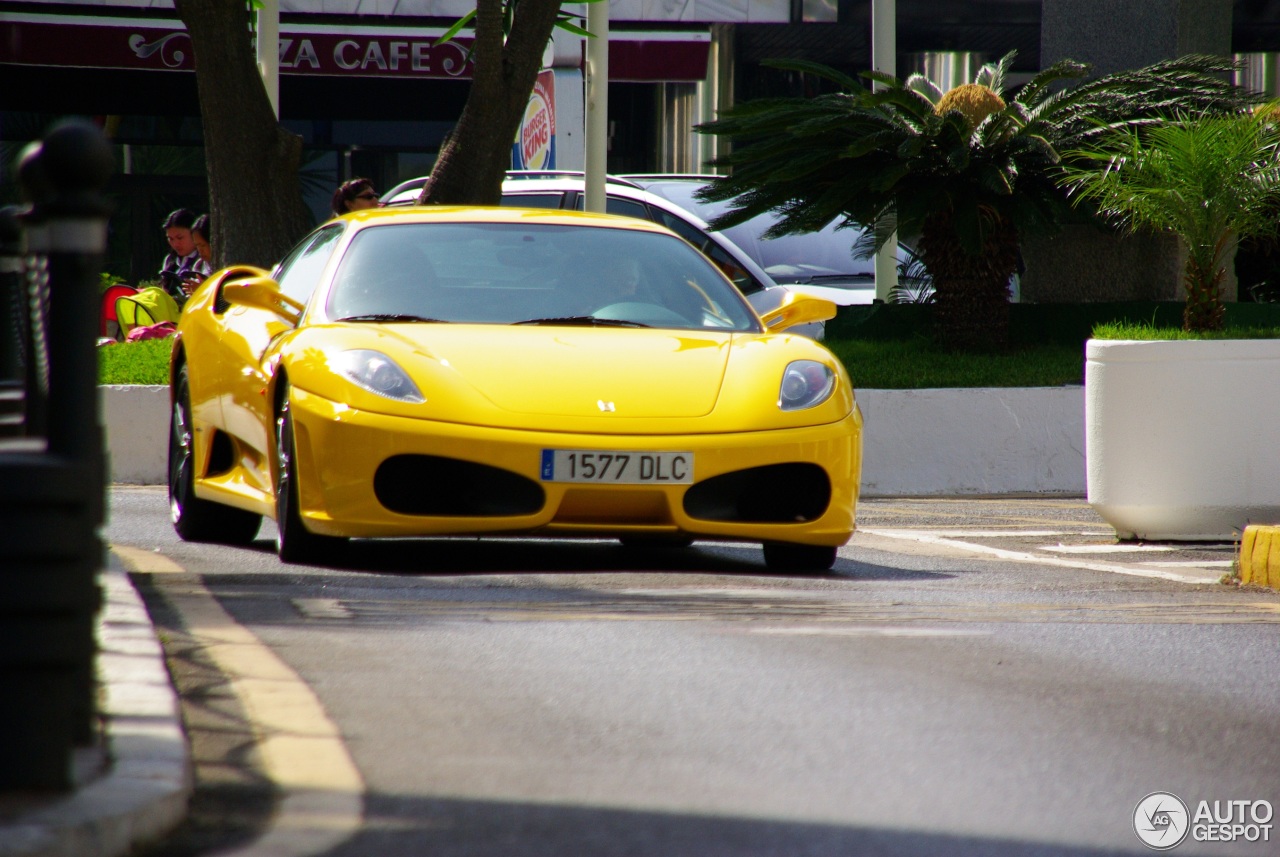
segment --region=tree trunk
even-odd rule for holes
[[[1018,235],[1012,223],[994,212],[981,252],[975,255],[965,251],[955,230],[950,212],[941,212],[928,217],[922,230],[919,248],[921,260],[931,275],[935,292],[935,334],[940,344],[949,350],[975,352],[1004,350],[1008,344],[1009,306],[1009,282],[1017,267]]]
[[[1222,283],[1226,275],[1225,269],[1211,265],[1206,268],[1193,257],[1189,257],[1184,278],[1186,293],[1183,318],[1183,329],[1189,332],[1214,331],[1223,330],[1226,311],[1221,298]]]
[[[522,0],[516,5],[511,27],[504,46],[503,20],[504,0],[478,0],[475,21],[474,63],[475,73],[460,119],[444,143],[431,174],[419,197],[419,204],[457,204],[500,205],[502,182],[511,160],[511,149],[557,18],[561,0]]]
[[[304,202],[298,173],[303,140],[277,123],[259,73],[249,31],[249,14],[245,0],[175,0],[175,7],[192,40],[203,129],[209,189],[212,246],[215,268],[234,263],[270,268],[313,226],[313,219]]]

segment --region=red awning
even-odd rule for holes
[[[116,69],[165,72],[189,72],[195,69],[190,40],[181,21],[49,14],[7,15],[5,33],[0,39],[0,63],[13,65]],[[283,21],[280,26],[280,75],[311,75],[349,77],[389,77],[415,79],[469,79],[472,69],[465,56],[471,40],[462,38],[440,46],[433,45],[444,28],[291,25]],[[709,40],[707,32],[654,31],[641,33],[617,31],[610,38],[610,79],[617,81],[697,81],[705,79]]]

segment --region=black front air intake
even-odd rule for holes
[[[454,516],[476,517],[531,515],[541,510],[545,502],[545,493],[538,483],[513,472],[483,464],[437,456],[404,454],[388,458],[377,469],[374,479],[374,491],[380,503],[390,511],[407,515]]]
[[[716,521],[766,523],[800,523],[818,519],[828,507],[831,496],[831,484],[826,472],[819,466],[807,463],[770,465],[731,472],[705,480],[691,487],[684,496],[684,510],[690,517]]]

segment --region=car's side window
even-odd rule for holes
[[[659,222],[692,244],[707,256],[730,278],[743,294],[750,294],[763,290],[764,286],[747,270],[743,267],[726,251],[706,234],[688,222],[666,211],[661,211]]]
[[[301,302],[307,301],[318,283],[319,278],[342,234],[343,228],[341,224],[319,230],[309,239],[301,243],[280,265],[276,277],[283,293]]]
[[[523,207],[557,209],[562,208],[563,194],[559,193],[509,193],[502,196],[501,205],[512,207]]]
[[[652,221],[648,208],[640,202],[610,195],[606,197],[606,214],[625,216]],[[577,210],[582,211],[585,207],[585,193],[578,193],[574,204]]]

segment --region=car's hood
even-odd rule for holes
[[[572,417],[681,418],[704,416],[713,410],[722,385],[732,337],[724,332],[681,331],[578,327],[459,325],[404,326],[399,333],[499,408],[517,414]]]
[[[848,377],[824,348],[809,338],[797,335],[649,329],[410,323],[309,325],[280,340],[292,384],[346,408],[412,418],[532,431],[651,435],[769,430],[828,423],[847,417],[854,404]],[[426,401],[415,403],[381,397],[346,380],[331,364],[332,357],[355,348],[384,353],[411,376]],[[823,406],[800,411],[783,411],[776,405],[786,365],[799,358],[835,364],[842,378],[835,395]]]

